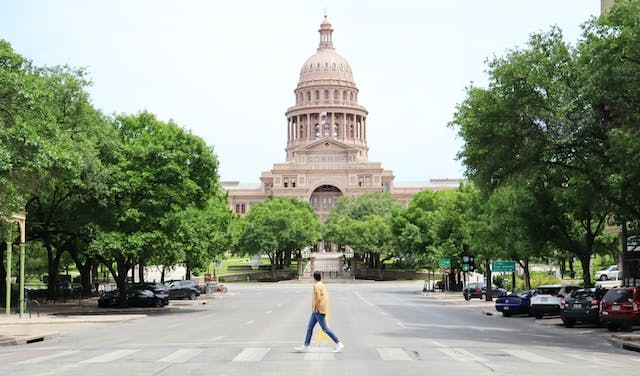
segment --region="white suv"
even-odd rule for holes
[[[560,314],[560,305],[564,298],[572,291],[581,288],[581,287],[577,285],[557,284],[552,285],[542,285],[537,288],[531,298],[530,303],[530,314],[539,319],[543,317],[546,314]]]
[[[603,270],[597,271],[595,274],[595,279],[603,281],[612,279],[615,280],[619,279],[619,273],[620,271],[617,265],[612,265]]]

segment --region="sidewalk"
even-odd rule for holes
[[[0,346],[19,345],[42,341],[59,336],[71,330],[76,326],[82,324],[105,324],[139,319],[151,314],[171,313],[177,310],[193,308],[207,304],[210,300],[219,298],[218,293],[208,295],[201,295],[197,300],[172,300],[168,306],[159,308],[97,308],[97,298],[91,298],[78,301],[64,303],[44,304],[39,307],[39,317],[35,308],[31,315],[27,313],[19,316],[13,307],[10,316],[5,315],[4,308],[0,315]]]
[[[420,292],[423,296],[446,302],[450,304],[455,304],[472,308],[477,308],[482,315],[492,316],[502,314],[495,310],[495,301],[478,301],[474,299],[465,302],[461,292]],[[604,332],[608,335],[608,341],[614,346],[622,349],[640,352],[640,331],[635,332],[617,333]],[[535,324],[549,326],[558,326],[563,324],[559,317],[554,317],[537,320]],[[602,329],[606,331],[608,329]]]

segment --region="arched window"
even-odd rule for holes
[[[320,94],[319,90],[316,90],[315,93],[315,100],[320,100]]]
[[[320,128],[319,124],[315,124],[314,128],[315,132],[315,136],[316,138],[320,138]]]
[[[307,101],[311,101],[311,92],[309,92],[311,91],[307,92]]]
[[[353,96],[353,92],[350,92],[349,99],[350,97],[350,102],[353,102],[354,98]]]
[[[334,126],[334,134],[333,136],[337,138],[339,135],[339,125],[337,122]]]
[[[323,136],[325,137],[329,137],[330,135],[330,126],[329,124],[325,122],[323,126]]]
[[[334,97],[333,99],[337,101],[339,98],[339,94],[338,90],[334,90]]]
[[[324,98],[325,100],[329,100],[329,92],[328,90],[324,90]]]
[[[343,91],[343,101],[347,101],[347,92],[345,91]]]
[[[304,127],[305,126],[301,125],[299,127],[299,136],[300,138],[304,138]]]
[[[352,123],[350,126],[350,138],[354,138],[354,126]]]

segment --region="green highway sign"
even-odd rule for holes
[[[492,271],[495,272],[515,272],[515,261],[494,261],[496,262],[492,262]]]
[[[442,268],[450,268],[451,266],[451,259],[449,258],[441,258],[439,261],[439,266]]]

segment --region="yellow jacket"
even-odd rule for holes
[[[319,281],[314,284],[313,291],[312,304],[312,308],[313,312],[317,312],[323,314],[327,314],[328,310],[328,293],[326,288],[324,284],[320,281]]]

